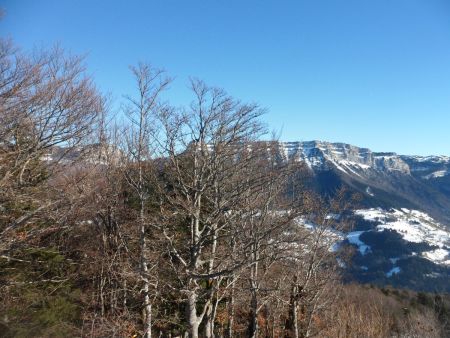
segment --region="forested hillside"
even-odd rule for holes
[[[59,48],[29,54],[18,49],[10,41],[0,40],[0,337],[325,337],[442,337],[449,334],[449,297],[444,294],[415,293],[411,291],[343,284],[341,267],[352,257],[346,246],[336,249],[337,233],[352,226],[344,220],[333,216],[345,211],[354,202],[345,191],[337,191],[331,199],[310,191],[301,178],[308,173],[299,161],[279,161],[279,143],[268,140],[262,117],[264,109],[229,96],[224,90],[209,86],[200,80],[190,81],[192,100],[182,107],[175,107],[165,99],[171,80],[166,73],[147,64],[132,66],[130,74],[135,80],[135,93],[128,93],[119,112],[113,111],[109,101],[95,86],[94,79],[86,73],[82,59],[69,55]]]

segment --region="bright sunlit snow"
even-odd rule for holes
[[[402,236],[404,240],[411,242],[420,243],[424,242],[432,246],[437,246],[438,249],[424,253],[423,257],[439,264],[450,264],[450,260],[448,256],[450,248],[450,232],[439,223],[427,214],[420,211],[403,208],[401,210],[395,209],[388,211],[378,208],[366,209],[356,210],[355,214],[360,216],[369,221],[376,221],[382,223],[376,226],[378,231],[382,231],[386,229],[394,230]]]
[[[423,256],[428,259],[434,262],[438,262],[442,264],[449,265],[450,265],[450,261],[449,250],[448,250],[440,248],[435,250],[426,252],[423,253]]]
[[[356,245],[361,254],[364,255],[368,252],[370,251],[370,247],[360,240],[359,236],[365,231],[355,231],[353,232],[348,233],[346,237],[350,243]]]

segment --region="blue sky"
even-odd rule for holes
[[[201,78],[209,84],[225,88],[229,93],[246,101],[257,102],[268,109],[265,119],[272,130],[281,131],[281,139],[290,141],[315,139],[345,142],[370,148],[376,151],[394,151],[405,154],[450,154],[450,0],[298,0],[294,1],[236,0],[198,0],[122,1],[0,0],[0,6],[7,13],[0,23],[1,36],[11,36],[25,51],[40,46],[51,46],[57,42],[72,53],[85,54],[88,67],[100,88],[111,93],[117,104],[123,95],[132,92],[133,85],[128,66],[139,61],[147,61],[166,70],[175,80],[168,95],[175,104],[189,103],[190,98],[187,86],[189,75]]]

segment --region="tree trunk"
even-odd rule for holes
[[[230,297],[228,305],[228,323],[226,337],[228,338],[232,338],[233,336],[234,315],[234,283],[233,286],[231,288]]]
[[[299,338],[298,319],[298,306],[296,300],[293,305],[292,311],[293,313],[293,331],[294,335],[293,335],[295,338]]]
[[[209,305],[205,314],[206,318],[205,333],[205,338],[214,338],[214,324],[216,312],[216,302],[212,302],[210,306]],[[217,246],[217,241],[216,224],[212,225],[213,238],[211,250],[211,258],[209,262],[208,272],[211,273],[213,272],[214,263]],[[211,280],[208,287],[211,299],[213,298],[214,294],[213,286],[214,280]]]
[[[190,326],[190,338],[198,338],[199,324],[196,320],[195,322],[191,323]]]
[[[251,316],[249,326],[249,337],[253,338],[257,338],[259,329],[258,324],[258,296],[259,291],[258,282],[258,270],[259,266],[258,265],[259,254],[258,249],[255,244],[253,247],[253,262],[254,262],[250,268],[250,283],[251,301],[250,308],[251,312]]]
[[[205,334],[205,337],[208,338],[213,338],[215,337],[214,332],[214,319],[212,315],[212,310],[210,306],[210,308],[206,314]]]
[[[189,328],[189,334],[190,338],[198,338],[199,325],[200,323],[199,319],[197,315],[196,302],[197,304],[197,296],[195,292],[191,291],[188,296],[188,304],[187,309],[188,313],[187,313]]]
[[[258,328],[259,330],[258,323],[258,301],[256,293],[252,292],[251,305],[251,316],[249,326],[249,337],[252,338],[257,338],[258,334]]]
[[[140,276],[143,281],[143,291],[144,295],[143,308],[144,338],[151,338],[152,314],[151,315],[152,308],[149,295],[149,283],[147,274],[148,270],[146,252],[145,224],[144,215],[144,199],[141,195],[140,222],[140,238],[141,260],[141,267]]]
[[[298,308],[297,301],[293,300],[292,299],[289,305],[289,321],[288,326],[287,328],[289,333],[288,337],[297,338],[299,338],[298,317]]]
[[[287,336],[290,337],[295,338],[299,338],[298,317],[298,287],[296,284],[296,277],[292,286],[289,305],[289,314],[287,326]]]
[[[215,300],[207,309],[207,310],[205,314],[206,318],[205,331],[205,337],[210,338],[215,338],[215,321],[217,313],[217,308],[219,303],[219,299],[215,299]]]

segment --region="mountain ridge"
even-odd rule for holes
[[[333,188],[344,187],[363,196],[363,202],[367,207],[400,208],[404,207],[423,211],[428,213],[445,224],[450,224],[450,157],[441,155],[420,156],[416,155],[399,155],[394,152],[374,152],[369,149],[340,142],[315,141],[278,142],[280,160],[305,163],[312,177],[311,181],[314,186],[319,187],[319,192],[332,193]]]
[[[348,146],[354,148],[358,148],[362,150],[369,151],[376,154],[390,154],[405,157],[431,158],[443,158],[450,161],[450,155],[428,153],[427,155],[421,155],[412,153],[410,154],[405,154],[394,151],[375,151],[370,148],[371,147],[359,146],[351,143],[339,141],[329,141],[317,139],[311,140],[305,140],[299,141],[293,140],[277,141],[278,143],[289,144],[308,144],[327,145],[344,146]]]

